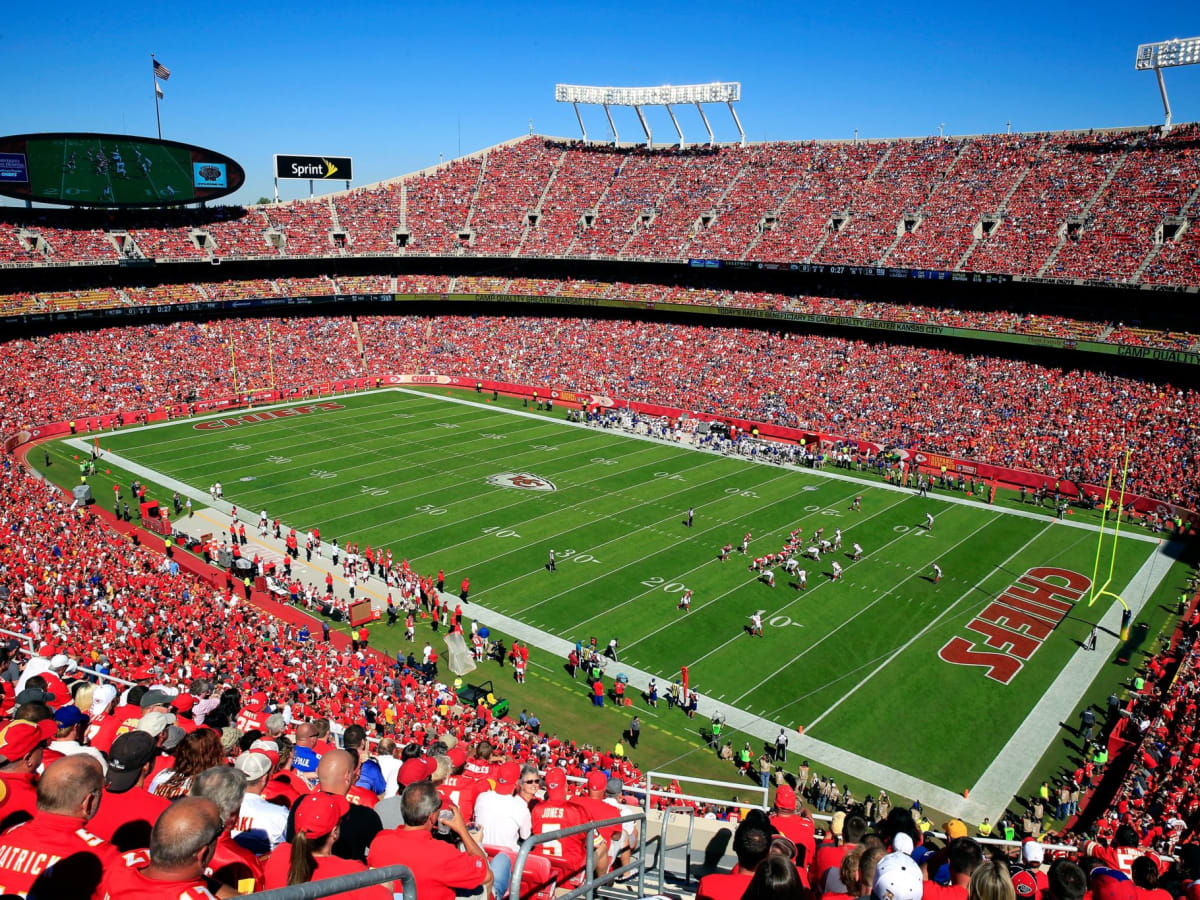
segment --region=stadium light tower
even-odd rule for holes
[[[584,141],[589,140],[579,107],[580,103],[603,106],[615,143],[619,143],[619,135],[611,114],[611,106],[624,106],[633,108],[645,133],[648,147],[654,146],[652,132],[642,110],[643,106],[664,106],[676,130],[680,149],[685,148],[685,137],[671,106],[683,104],[695,104],[707,131],[709,145],[715,143],[714,133],[702,106],[707,103],[725,103],[728,107],[744,147],[747,137],[732,103],[740,100],[740,82],[715,82],[710,84],[645,87],[612,87],[557,84],[555,88],[555,101],[571,103],[574,108]]]
[[[1165,113],[1164,129],[1169,131],[1172,126],[1172,113],[1162,70],[1166,68],[1200,64],[1200,36],[1186,39],[1173,39],[1166,41],[1138,45],[1135,61],[1135,69],[1140,71],[1151,69],[1155,72]]]

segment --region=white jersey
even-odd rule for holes
[[[251,837],[257,846],[274,848],[284,841],[288,817],[288,809],[265,800],[258,794],[247,793],[243,799],[237,821],[231,831],[231,836],[235,838],[241,834],[248,833],[247,838]]]
[[[833,577],[835,578],[839,577],[842,573],[842,567],[838,562],[834,561],[832,564]]]

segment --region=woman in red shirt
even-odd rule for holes
[[[350,810],[350,803],[343,797],[318,791],[303,798],[297,807],[295,817],[295,837],[291,843],[280,844],[271,854],[264,867],[264,881],[267,890],[366,871],[368,866],[357,860],[346,860],[332,855],[331,848],[340,835],[340,823]],[[349,900],[391,900],[391,891],[382,884],[340,894]]]

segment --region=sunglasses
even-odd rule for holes
[[[538,785],[541,783],[540,779],[533,779],[531,780],[524,780],[520,783],[531,785]]]

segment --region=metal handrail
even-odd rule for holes
[[[384,867],[332,878],[258,892],[247,895],[262,900],[313,900],[394,881],[401,882],[403,900],[418,900],[415,879],[410,868],[400,863]]]
[[[657,866],[658,874],[658,893],[663,894],[665,890],[665,876],[666,858],[669,851],[681,848],[685,849],[685,885],[690,884],[691,880],[691,866],[692,840],[694,835],[695,817],[695,808],[684,805],[676,805],[663,808],[661,827],[657,850],[658,854]],[[684,814],[688,819],[686,839],[681,843],[672,845],[667,843],[668,822],[673,813]]]
[[[755,808],[766,809],[770,808],[769,799],[770,789],[744,782],[730,782],[680,775],[657,771],[646,772],[646,788],[633,787],[626,789],[631,793],[640,793],[644,795],[643,805],[646,810],[650,809],[651,797],[666,797],[675,800],[688,800],[715,804],[726,807],[751,809]],[[761,803],[747,802],[677,793],[653,789],[653,783],[655,776],[671,780],[729,788],[742,792],[748,791],[761,795]]]
[[[585,880],[579,887],[557,896],[555,900],[574,900],[585,895],[594,900],[596,888],[612,883],[623,875],[633,871],[637,871],[637,896],[645,896],[645,858],[644,853],[627,865],[616,868],[603,875],[595,876],[595,833],[600,829],[633,822],[639,824],[644,844],[646,813],[642,812],[592,822],[530,836],[523,841],[518,851],[513,869],[509,896],[513,897],[514,888],[519,899],[526,860],[535,846],[578,834],[585,833],[586,865]]]

